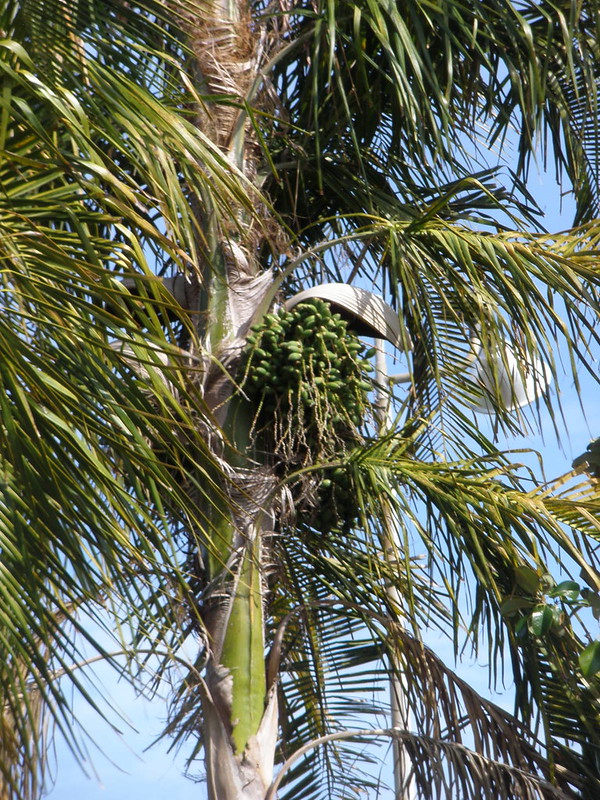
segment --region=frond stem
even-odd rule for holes
[[[522,778],[548,793],[547,798],[554,797],[558,800],[564,800],[564,793],[548,781],[538,776],[533,775],[525,770],[489,758],[469,749],[464,745],[412,733],[395,727],[389,728],[353,730],[340,731],[322,736],[302,746],[284,762],[277,776],[270,786],[265,796],[265,800],[276,800],[276,795],[285,775],[289,770],[303,755],[311,750],[331,742],[354,739],[373,739],[383,737],[388,737],[398,741],[418,741],[432,745],[443,750],[460,754],[479,762],[483,766],[492,767]]]

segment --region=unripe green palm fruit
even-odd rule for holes
[[[348,329],[338,313],[332,314],[329,305],[321,300],[311,300],[299,304],[289,311],[268,314],[251,327],[246,349],[244,394],[256,405],[258,417],[256,429],[271,439],[263,444],[275,453],[286,454],[282,465],[285,471],[294,471],[298,467],[338,458],[357,441],[369,405],[368,396],[373,387],[368,377],[372,367],[368,359],[372,356]],[[341,515],[353,517],[352,481],[343,469],[340,476],[324,475],[318,491],[319,507],[310,511],[311,525],[321,530],[341,527]],[[340,480],[343,484],[343,496],[337,486]],[[348,509],[336,509],[336,504],[343,505]]]

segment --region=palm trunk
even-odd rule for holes
[[[212,587],[203,618],[209,644],[209,655],[205,681],[201,687],[206,773],[210,800],[263,800],[272,778],[278,724],[276,687],[268,687],[265,671],[264,616],[264,592],[265,536],[273,527],[269,510],[269,497],[273,482],[263,468],[245,457],[252,416],[237,397],[229,402],[224,428],[233,446],[228,461],[234,464],[234,474],[227,490],[235,511],[230,517],[221,515],[216,502],[209,511],[213,518],[213,550],[206,557],[207,583]]]
[[[242,455],[247,448],[251,415],[236,397],[229,402],[224,428],[233,446],[228,462],[234,462],[234,476],[227,490],[236,511],[230,518],[221,516],[216,506],[212,507],[214,549],[206,558],[207,580],[212,589],[203,618],[210,646],[205,683],[202,688],[206,771],[210,800],[233,800],[263,798],[271,781],[277,732],[277,704],[275,690],[267,691],[264,651],[264,534],[272,528],[268,507],[271,482],[263,470]]]
[[[207,371],[204,396],[225,435],[226,444],[215,441],[215,449],[231,479],[223,489],[235,511],[230,515],[220,511],[218,498],[207,511],[214,546],[204,559],[210,593],[203,620],[210,647],[205,679],[201,687],[205,762],[209,800],[263,800],[271,782],[278,726],[276,688],[267,686],[265,673],[264,598],[265,533],[273,529],[268,503],[273,480],[251,451],[250,432],[254,413],[240,397],[232,397],[233,386],[222,367],[235,376],[247,331],[272,282],[271,273],[260,273],[255,256],[260,238],[241,209],[233,209],[232,217],[224,220],[205,208],[204,245],[208,244],[208,266],[199,277],[201,305],[198,318],[206,320],[202,335],[205,349],[221,362]],[[198,17],[188,20],[187,31],[198,62],[200,90],[210,96],[226,96],[242,102],[258,73],[259,60],[257,31],[251,29],[248,3],[231,0],[209,0],[201,6]],[[226,157],[252,181],[255,174],[255,147],[237,104],[208,103],[198,110],[198,125],[220,147]]]

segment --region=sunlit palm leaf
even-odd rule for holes
[[[2,95],[1,240],[3,314],[0,319],[3,500],[1,526],[3,558],[3,701],[14,722],[15,762],[3,761],[4,776],[18,793],[11,771],[19,763],[23,787],[39,778],[39,707],[49,710],[69,738],[72,725],[66,691],[53,676],[66,672],[86,694],[71,666],[80,660],[75,614],[82,606],[92,613],[108,594],[115,606],[133,610],[131,637],[149,636],[150,648],[172,645],[186,634],[176,624],[188,587],[181,570],[186,552],[176,533],[184,526],[200,531],[202,523],[182,484],[182,474],[194,486],[194,466],[205,476],[196,496],[220,492],[205,472],[219,469],[197,432],[197,422],[206,412],[171,332],[162,329],[155,302],[166,308],[171,301],[150,291],[148,302],[129,303],[127,292],[112,275],[150,274],[145,252],[154,251],[158,265],[174,263],[193,273],[197,268],[202,241],[189,210],[190,196],[219,184],[219,173],[233,193],[221,185],[215,207],[242,199],[241,182],[214,147],[140,86],[89,62],[86,70],[87,88],[82,100],[36,77],[28,54],[19,46],[8,43],[0,60],[5,90]],[[79,632],[100,652],[104,650],[85,628]],[[153,222],[159,212],[169,227],[160,231]],[[129,356],[113,345],[123,340]],[[174,167],[179,147],[181,172]]]
[[[568,797],[585,771],[581,762],[568,778],[567,771],[575,766],[576,750],[562,752],[568,742],[585,741],[595,726],[595,704],[586,706],[588,691],[577,675],[576,658],[582,647],[566,622],[556,641],[563,640],[562,655],[547,659],[545,648],[553,644],[515,639],[511,620],[503,615],[506,598],[524,597],[523,607],[532,607],[544,597],[529,594],[519,583],[522,570],[547,572],[543,554],[573,553],[574,549],[556,517],[556,501],[522,491],[501,458],[497,464],[421,463],[408,453],[406,439],[383,441],[356,455],[355,476],[367,517],[385,519],[374,498],[394,508],[393,520],[404,520],[403,547],[410,546],[409,555],[398,550],[395,572],[383,558],[390,532],[372,525],[366,538],[357,531],[351,536],[304,531],[299,549],[288,536],[284,540],[288,575],[282,597],[272,607],[285,629],[284,645],[277,643],[277,659],[282,658],[283,755],[338,727],[356,727],[358,711],[382,715],[387,711],[386,678],[380,659],[388,652],[403,670],[403,681],[417,729],[425,735],[470,743],[473,736],[478,750],[496,760],[550,778],[556,760]],[[499,677],[508,647],[522,691],[520,705],[526,719],[539,712],[549,738],[550,764],[540,757],[537,744],[527,738],[526,727],[477,695],[404,630],[404,613],[420,616],[461,640],[463,622],[456,606],[473,615],[464,624],[476,646],[480,628],[489,632],[486,657]],[[344,796],[350,789],[345,779],[347,754],[335,752],[335,741],[332,760],[317,750],[307,752],[308,763],[289,774],[291,794],[311,775],[311,783],[302,784],[306,797]],[[407,574],[407,558],[420,554],[421,548],[427,552],[444,591],[427,583],[415,561]],[[554,669],[570,650],[573,673],[569,702],[559,702],[561,680]],[[438,775],[429,763],[419,781],[423,796],[437,797],[435,785],[445,786],[444,768]],[[395,585],[405,604],[404,612],[391,602],[386,586]],[[463,598],[463,586],[474,581],[478,588],[472,599]],[[361,632],[368,630],[373,645],[363,647]],[[464,774],[463,794],[476,777]],[[577,527],[584,523],[572,516],[569,521]]]

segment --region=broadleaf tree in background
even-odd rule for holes
[[[167,732],[204,770],[210,799],[360,797],[377,786],[364,739],[393,738],[411,773],[408,792],[422,798],[593,798],[600,792],[600,650],[592,628],[599,609],[598,496],[593,451],[553,485],[525,472],[482,433],[472,405],[487,402],[498,429],[528,431],[546,410],[561,430],[559,348],[571,373],[595,368],[600,275],[598,264],[598,6],[587,2],[265,0],[4,0],[0,12],[1,470],[0,670],[3,708],[0,762],[3,798],[38,798],[47,773],[48,729],[63,737],[83,759],[87,740],[70,713],[73,691],[87,695],[80,664],[93,653],[135,682],[172,681]],[[357,337],[366,331],[326,300],[290,301],[300,290],[333,283],[371,290],[393,307],[410,381],[386,396],[368,366],[372,356]],[[514,717],[481,697],[420,640],[432,628],[488,659],[491,680],[515,679]],[[576,201],[576,229],[549,236],[525,184],[532,161],[549,161]],[[537,403],[521,410],[503,394],[499,379],[510,358],[539,391]],[[406,726],[392,729],[385,708],[390,677],[410,715]],[[476,348],[494,365],[485,398],[473,375]],[[98,640],[99,625],[116,639],[108,652]],[[555,387],[542,394],[547,377],[535,366],[547,362]],[[198,658],[185,662],[192,641]]]

